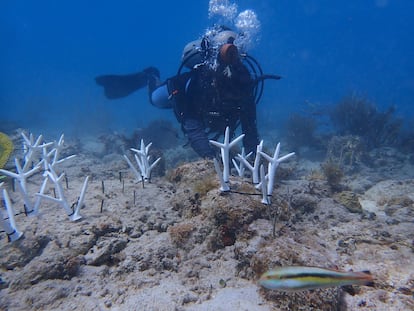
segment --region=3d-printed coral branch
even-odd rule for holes
[[[260,181],[259,178],[260,158],[260,152],[262,151],[263,145],[263,139],[257,146],[256,150],[256,154],[253,167],[241,154],[237,154],[237,158],[252,172],[252,180],[253,184],[257,185]]]
[[[58,164],[63,163],[63,162],[76,156],[77,155],[71,155],[67,157],[60,159],[59,160],[60,153],[63,148],[64,140],[64,134],[62,134],[58,142],[54,142],[46,143],[41,145],[42,149],[42,160],[45,172],[48,168],[49,163],[50,164],[54,167]],[[54,147],[50,152],[46,149],[51,146],[54,145]],[[50,158],[53,156],[53,159]]]
[[[64,172],[58,177],[52,166],[49,164],[49,170],[45,172],[45,177],[49,178],[50,181],[54,184],[57,194],[57,198],[52,197],[41,193],[36,194],[41,197],[52,201],[60,204],[65,210],[70,219],[74,221],[81,219],[82,217],[79,212],[81,204],[78,203],[78,205],[75,210],[72,210],[64,194],[63,188],[61,182],[64,177]],[[88,177],[87,177],[84,185],[82,189],[80,197],[82,198],[82,202],[85,194]]]
[[[28,137],[22,132],[23,141],[24,139],[23,147],[24,153],[23,158],[24,162],[22,165],[17,158],[15,160],[16,172],[7,171],[2,169],[0,172],[5,175],[17,180],[17,185],[23,197],[25,212],[27,216],[37,215],[42,199],[47,199],[60,204],[65,210],[72,221],[81,220],[80,209],[82,208],[88,184],[89,177],[86,178],[82,187],[80,195],[75,208],[73,208],[74,204],[70,206],[65,197],[61,181],[65,177],[65,173],[58,176],[55,170],[56,165],[76,156],[72,155],[59,160],[64,141],[64,135],[62,134],[58,142],[43,143],[42,134],[35,140],[32,134]],[[9,222],[4,219],[8,219],[1,217],[0,224],[4,229],[8,235],[10,241],[14,241],[21,237],[22,233],[17,230],[14,220],[14,212],[7,193],[4,189],[3,194],[7,209]],[[34,204],[31,202],[26,185],[29,177],[40,170],[43,166],[45,179],[44,179],[40,188],[39,193],[36,193],[36,200]],[[57,198],[45,195],[45,191],[49,179],[55,187]],[[52,146],[54,146],[52,150],[47,149]],[[41,157],[41,161],[37,160]]]
[[[224,138],[224,142],[222,143],[212,140],[210,140],[210,143],[215,146],[220,148],[221,150],[221,156],[223,164],[223,178],[224,182],[228,183],[229,181],[230,164],[229,157],[229,153],[230,149],[242,140],[245,135],[243,134],[237,137],[237,138],[230,142],[230,131],[229,127],[226,127]]]
[[[37,196],[34,206],[33,210],[26,210],[26,214],[29,216],[34,216],[38,215],[38,212],[42,197],[41,196]],[[45,191],[48,179],[49,178],[44,178],[44,180],[41,187],[39,193],[43,195],[44,195],[44,191]]]
[[[268,183],[268,178],[265,173],[264,164],[260,165],[260,177],[261,183],[260,181],[261,186],[262,196],[262,200],[261,202],[266,205],[269,205],[270,203],[270,198],[269,198],[267,189]]]
[[[217,174],[219,178],[220,184],[220,191],[222,192],[226,192],[230,191],[230,187],[229,187],[228,183],[225,182],[223,178],[222,171],[221,171],[219,163],[217,159],[215,157],[214,160],[214,166]]]
[[[47,170],[50,163],[50,153],[48,153],[47,148],[52,145],[53,145],[53,142],[49,142],[51,143],[42,144],[41,146],[42,152],[42,159],[41,163],[43,164],[43,170],[45,171]]]
[[[238,154],[238,157],[235,158],[239,160],[239,164],[238,165],[235,159],[232,159],[232,162],[239,176],[243,177],[245,172],[245,163],[247,160],[253,153],[251,152],[246,155],[245,153],[245,149],[243,146],[242,149],[241,154]],[[241,157],[242,159],[243,157],[244,161],[240,160]]]
[[[5,203],[8,217],[8,221],[7,222],[5,216],[4,218],[1,212],[0,213],[0,225],[6,233],[8,238],[10,242],[13,242],[19,239],[23,234],[23,233],[18,230],[14,219],[14,215],[15,213],[8,194],[5,188],[2,192]]]
[[[143,178],[148,181],[151,177],[151,172],[153,168],[157,165],[161,158],[157,158],[151,165],[150,162],[149,150],[152,144],[152,142],[145,146],[143,138],[142,140],[141,138],[140,149],[130,148],[133,152],[137,153],[134,156],[141,174],[139,174],[135,167],[125,154],[124,157],[127,161],[131,169],[134,173],[139,181]]]
[[[24,160],[23,171],[27,171],[32,163],[33,160],[36,153],[40,153],[43,147],[41,144],[44,136],[40,135],[34,142],[34,138],[32,134],[29,135],[30,139],[22,132],[21,134],[24,140],[23,146],[24,154]]]
[[[260,155],[264,157],[269,163],[268,164],[268,171],[267,175],[268,179],[268,183],[267,192],[268,196],[271,196],[273,191],[274,185],[275,176],[277,168],[281,162],[286,160],[291,157],[296,153],[293,152],[288,154],[284,156],[279,158],[280,147],[280,143],[278,143],[275,150],[273,157],[271,157],[265,153],[261,151],[260,150]]]
[[[28,171],[24,171],[24,169],[20,164],[19,160],[15,157],[15,164],[17,173],[2,169],[0,169],[0,173],[16,179],[18,182],[18,187],[23,197],[26,211],[32,211],[33,209],[33,205],[30,199],[28,194],[26,184],[28,176],[29,177],[35,173],[40,169],[40,165],[38,163],[35,167]]]
[[[123,156],[127,162],[130,168],[134,174],[138,182],[141,181],[142,177],[142,176],[135,167],[126,155],[123,155]]]
[[[89,177],[88,175],[85,179],[84,183],[82,187],[78,202],[78,203],[75,209],[75,214],[79,216],[79,214],[81,207],[82,207],[86,192],[88,185]]]

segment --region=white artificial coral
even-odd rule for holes
[[[280,142],[279,142],[276,147],[273,157],[271,157],[265,153],[261,151],[259,152],[261,156],[263,156],[268,162],[268,166],[267,179],[268,177],[267,194],[269,196],[271,196],[273,191],[276,172],[277,169],[280,163],[295,155],[295,153],[293,152],[279,158],[280,148]]]
[[[134,157],[136,161],[138,167],[140,171],[140,174],[138,171],[126,155],[124,157],[139,182],[141,179],[148,180],[151,178],[151,172],[154,167],[158,164],[162,157],[157,158],[153,163],[150,163],[150,159],[149,150],[152,145],[152,141],[146,146],[142,138],[140,144],[140,149],[130,148],[134,153],[135,151]]]
[[[274,186],[276,172],[279,165],[282,162],[293,156],[295,153],[293,152],[279,158],[280,148],[280,143],[277,144],[275,151],[272,157],[263,152],[263,140],[257,145],[256,152],[256,156],[253,165],[248,162],[247,159],[251,154],[246,155],[244,149],[237,155],[236,159],[239,159],[239,166],[233,158],[232,161],[240,177],[244,175],[244,167],[247,167],[252,173],[252,180],[257,189],[261,190],[262,194],[262,203],[267,205],[271,204],[271,198]],[[229,157],[230,149],[238,143],[244,136],[244,133],[230,142],[229,126],[225,129],[224,142],[220,143],[210,139],[210,143],[215,146],[220,148],[223,167],[223,173],[217,160],[218,159],[214,159],[214,164],[220,183],[220,192],[230,192],[229,179],[230,168]],[[264,158],[268,163],[267,170],[267,174],[265,174],[265,169],[260,158]]]
[[[3,198],[5,202],[7,214],[7,218],[3,217],[2,213],[0,211],[0,225],[6,233],[10,242],[13,242],[19,239],[20,239],[23,234],[23,233],[19,231],[16,225],[14,217],[15,213],[10,199],[6,189],[3,189],[2,194],[3,192]]]
[[[247,161],[248,160],[241,155],[243,154],[238,154],[237,158],[252,172],[252,180],[253,184],[257,185],[260,181],[259,177],[260,159],[260,152],[262,151],[263,145],[263,141],[262,139],[258,145],[257,144],[256,150],[256,154],[253,166]]]
[[[61,182],[65,175],[63,172],[59,177],[51,165],[49,163],[49,170],[45,172],[45,177],[49,179],[53,183],[55,188],[57,192],[57,198],[46,195],[42,193],[36,193],[39,197],[47,199],[57,203],[61,205],[65,210],[68,216],[70,217],[71,221],[76,221],[82,218],[80,214],[80,209],[83,203],[84,198],[87,187],[88,181],[88,177],[86,177],[84,184],[81,191],[80,198],[76,207],[72,210],[65,196]]]
[[[240,142],[243,138],[246,135],[242,134],[230,142],[230,131],[229,127],[226,127],[225,132],[224,139],[223,143],[218,142],[210,139],[210,143],[215,146],[221,149],[221,156],[223,164],[223,172],[222,177],[225,183],[229,183],[230,168],[230,164],[229,157],[230,149]]]
[[[0,169],[0,173],[10,177],[17,181],[17,186],[23,198],[25,211],[26,216],[33,216],[38,214],[39,209],[42,199],[46,199],[61,204],[72,221],[81,220],[80,209],[82,208],[85,197],[89,179],[87,176],[82,187],[80,195],[76,205],[70,206],[64,194],[62,181],[65,175],[63,172],[59,177],[54,166],[72,158],[76,155],[71,155],[60,160],[61,152],[64,146],[64,135],[62,134],[58,142],[43,142],[43,136],[39,135],[35,140],[32,134],[28,136],[22,132],[23,141],[23,163],[21,164],[19,159],[15,158],[15,162],[16,172]],[[18,231],[14,219],[14,213],[9,196],[4,188],[3,197],[5,202],[9,220],[7,221],[2,217],[0,223],[1,226],[7,234],[10,241],[14,241],[20,238],[23,233]],[[44,179],[38,193],[36,193],[37,198],[33,205],[27,187],[27,180],[33,175],[41,170],[43,168]],[[52,197],[44,193],[49,179],[52,182],[59,198]],[[41,160],[36,163],[35,162],[40,156]],[[49,152],[48,148],[53,147]]]
[[[253,153],[254,152],[249,152],[246,156],[245,152],[245,148],[243,146],[240,154],[234,159],[232,159],[232,162],[237,172],[240,177],[243,177],[245,173],[245,162],[247,162],[247,160]],[[238,159],[239,160],[239,164],[237,164],[236,159]],[[242,158],[243,160],[239,159]]]

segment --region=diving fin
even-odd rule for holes
[[[115,99],[125,97],[129,95],[135,91],[147,86],[149,79],[153,78],[155,77],[159,79],[160,74],[158,69],[154,67],[148,67],[142,71],[137,73],[125,75],[102,75],[95,78],[96,83],[104,88],[105,96],[109,99]]]

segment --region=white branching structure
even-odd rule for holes
[[[57,198],[41,193],[36,194],[42,198],[50,200],[61,205],[65,210],[71,221],[76,221],[82,218],[80,214],[80,210],[82,206],[85,194],[87,188],[88,182],[89,177],[87,176],[83,185],[79,199],[76,207],[72,209],[67,200],[64,193],[62,184],[62,180],[65,174],[63,172],[59,177],[52,167],[49,163],[49,170],[45,172],[45,177],[49,179],[53,183],[56,190]]]
[[[17,158],[15,158],[16,173],[6,170],[0,168],[0,173],[9,176],[17,181],[18,188],[21,193],[23,197],[26,212],[29,213],[33,210],[34,206],[30,199],[27,189],[27,179],[34,174],[39,171],[41,167],[39,162],[33,169],[28,170],[26,163],[22,166]]]
[[[55,166],[76,156],[71,155],[60,160],[61,152],[64,146],[64,135],[62,134],[58,142],[44,142],[41,134],[35,139],[31,133],[28,137],[22,131],[23,143],[23,164],[15,157],[15,162],[16,172],[0,169],[0,173],[13,178],[16,182],[24,202],[25,214],[29,216],[37,215],[42,199],[47,199],[60,204],[73,222],[81,218],[80,211],[84,200],[89,178],[86,176],[77,204],[73,204],[74,208],[71,207],[67,201],[63,191],[62,180],[66,174],[58,175],[55,170]],[[1,224],[11,241],[18,239],[23,234],[17,230],[14,220],[14,212],[7,191],[3,189],[3,197],[7,208],[8,218],[8,222],[2,217]],[[41,171],[42,167],[44,179],[33,203],[27,188],[27,179],[36,173]],[[58,197],[56,198],[46,195],[45,192],[48,180],[52,182]]]
[[[27,171],[32,164],[34,160],[36,155],[41,153],[42,147],[43,137],[41,134],[35,141],[33,134],[30,134],[28,138],[23,132],[21,134],[23,138],[24,142],[23,141],[24,160],[23,171]]]
[[[267,191],[268,182],[268,178],[265,173],[264,164],[260,165],[260,177],[261,183],[260,181],[262,196],[262,200],[261,202],[266,205],[269,205],[270,203],[270,199],[268,195],[268,189]]]
[[[161,159],[160,157],[156,159],[153,163],[150,163],[150,159],[149,150],[152,145],[152,142],[145,146],[144,140],[142,138],[140,144],[140,149],[130,148],[131,151],[135,152],[134,157],[136,161],[140,173],[126,155],[123,155],[138,181],[145,180],[150,180],[151,176],[151,171],[158,163]]]
[[[133,164],[126,155],[123,155],[123,156],[127,162],[131,170],[135,176],[137,180],[137,181],[141,181],[143,177],[141,173],[139,172],[138,171]]]
[[[276,172],[279,165],[282,162],[293,156],[295,153],[293,152],[279,158],[280,148],[280,143],[277,144],[275,151],[272,157],[263,152],[263,139],[257,146],[255,159],[253,165],[246,159],[252,154],[250,153],[246,155],[244,149],[237,155],[236,159],[239,160],[239,166],[234,158],[232,161],[237,171],[239,176],[244,176],[244,167],[248,168],[252,173],[252,180],[257,189],[262,192],[262,203],[267,205],[271,204],[271,197],[273,192]],[[225,131],[224,142],[222,143],[210,140],[211,144],[220,148],[223,167],[223,173],[217,160],[218,159],[214,159],[214,164],[220,183],[220,192],[230,192],[229,179],[229,174],[230,170],[229,163],[229,155],[230,149],[238,143],[244,136],[244,133],[230,142],[229,131],[228,126]],[[268,162],[267,167],[267,175],[265,172],[265,167],[262,161],[262,157]]]
[[[224,181],[222,173],[219,162],[218,161],[215,157],[214,159],[214,166],[220,182],[220,191],[222,192],[226,192],[230,191],[230,187],[229,184]]]
[[[23,233],[19,231],[16,225],[14,218],[15,211],[14,210],[8,194],[5,188],[2,191],[6,207],[7,217],[4,217],[3,212],[0,211],[0,227],[5,231],[10,242],[13,242],[19,239],[23,234]]]
[[[219,148],[220,148],[223,167],[223,170],[222,177],[225,183],[229,183],[230,167],[230,159],[229,161],[230,155],[229,156],[230,151],[231,147],[232,148],[242,140],[245,135],[243,134],[239,136],[232,141],[230,143],[230,131],[229,127],[226,127],[224,138],[224,142],[222,143],[216,142],[218,141],[210,140],[211,144]]]
[[[39,192],[40,193],[36,194],[37,196],[34,206],[33,210],[27,213],[28,216],[34,216],[38,215],[42,197],[38,195],[38,194],[42,194],[43,195],[46,189],[48,178],[44,178],[44,179]]]
[[[16,180],[18,188],[22,195],[24,201],[26,214],[33,215],[37,213],[40,202],[40,198],[38,198],[34,204],[31,200],[27,188],[27,179],[34,174],[39,172],[42,167],[45,173],[48,170],[50,165],[52,167],[76,156],[72,155],[62,159],[59,159],[60,151],[62,150],[64,141],[64,135],[62,134],[58,142],[54,142],[44,143],[42,134],[36,140],[31,133],[28,138],[22,131],[24,156],[23,157],[24,161],[23,166],[17,158],[15,158],[15,162],[16,172],[8,171],[0,168],[0,173],[8,176]],[[42,183],[42,188],[39,192],[43,194],[46,185]],[[53,150],[47,151],[50,146],[54,146]],[[35,164],[33,163],[41,157],[41,160]],[[29,168],[33,165],[33,168]]]
[[[63,163],[63,162],[76,156],[77,155],[71,155],[62,159],[59,159],[60,153],[63,148],[64,142],[64,134],[62,134],[58,142],[53,142],[47,143],[42,145],[42,160],[41,162],[43,163],[44,171],[47,171],[50,164],[53,168],[54,167],[58,164]],[[47,148],[51,146],[55,146],[52,150],[48,151]]]
[[[254,153],[250,152],[246,155],[245,153],[245,149],[243,146],[241,152],[237,157],[232,159],[232,162],[237,172],[240,177],[243,177],[245,173],[245,168],[247,160],[247,159]],[[239,161],[239,164],[237,164],[236,159],[238,159]],[[242,160],[239,159],[244,159]]]
[[[238,154],[237,158],[251,171],[252,175],[252,181],[254,185],[258,185],[260,182],[259,174],[260,162],[260,152],[262,151],[263,145],[263,139],[256,148],[256,154],[255,158],[254,163],[252,166],[242,154]]]
[[[273,191],[276,172],[277,169],[280,163],[295,155],[295,153],[293,152],[279,158],[280,148],[280,142],[279,142],[276,147],[273,157],[271,157],[265,153],[261,151],[260,150],[260,155],[265,158],[268,162],[267,179],[268,182],[267,187],[267,194],[270,198],[271,196]],[[270,199],[269,197],[269,201],[270,203]]]

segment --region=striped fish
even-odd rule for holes
[[[338,286],[353,285],[364,285],[373,286],[373,278],[369,272],[370,271],[356,272],[343,272],[324,268],[300,266],[288,266],[278,268],[265,272],[261,277],[259,281],[260,285],[268,289],[283,291],[297,291]]]

